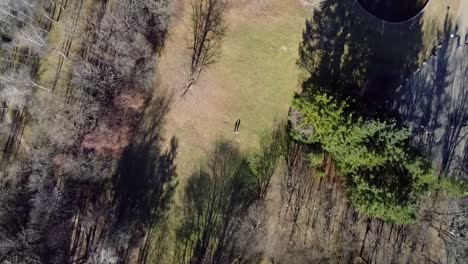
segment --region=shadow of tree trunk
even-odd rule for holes
[[[251,171],[246,160],[235,146],[228,142],[218,141],[209,157],[205,167],[191,176],[186,186],[182,203],[182,215],[181,224],[176,231],[176,247],[177,251],[175,262],[180,263],[229,263],[229,253],[228,246],[235,228],[234,220],[242,214],[244,209],[251,203],[254,194],[254,190],[250,184],[253,180]]]
[[[169,145],[165,150],[162,144],[161,130],[164,125],[164,119],[169,109],[171,98],[161,96],[151,101],[150,106],[141,125],[140,130],[134,142],[126,148],[119,163],[117,173],[113,180],[112,206],[114,210],[115,218],[111,229],[129,229],[134,245],[129,246],[140,250],[139,263],[146,263],[147,251],[151,238],[151,230],[154,226],[163,221],[170,206],[176,185],[176,166],[174,162],[177,153],[178,141],[175,137],[171,138]]]

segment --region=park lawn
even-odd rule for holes
[[[176,137],[178,141],[176,164],[178,186],[175,197],[175,204],[180,205],[186,180],[201,167],[216,140],[225,139],[235,142],[245,154],[251,154],[258,146],[259,136],[271,130],[276,120],[286,119],[292,96],[300,87],[300,72],[296,64],[298,57],[298,49],[305,23],[312,12],[297,4],[296,0],[272,0],[273,5],[258,13],[251,13],[240,7],[232,7],[226,16],[227,28],[219,60],[203,73],[198,82],[185,99],[180,98],[185,78],[187,74],[186,65],[189,55],[187,51],[189,31],[189,20],[190,8],[186,0],[179,16],[174,21],[160,59],[154,97],[167,96],[172,98],[172,103],[163,125],[163,141],[168,143],[172,137]],[[170,210],[169,226],[177,225],[180,210]],[[240,133],[236,135],[233,131],[234,123],[239,117],[241,120]],[[151,122],[152,114],[146,114],[145,121]],[[172,230],[168,236],[175,240]],[[169,246],[168,250],[173,252],[174,248]]]
[[[219,61],[204,72],[197,84],[185,99],[180,98],[181,91],[180,86],[183,75],[180,71],[180,62],[187,59],[179,56],[186,51],[187,37],[189,33],[189,25],[188,18],[191,8],[186,4],[183,18],[176,22],[168,40],[159,65],[159,85],[174,94],[172,106],[166,121],[164,137],[167,141],[173,136],[177,138],[179,143],[177,160],[176,160],[179,183],[183,184],[190,174],[197,170],[216,140],[227,139],[237,143],[245,153],[251,153],[258,145],[259,134],[271,130],[276,119],[286,119],[290,102],[294,93],[299,87],[299,70],[296,64],[298,56],[298,46],[302,38],[302,31],[305,26],[305,21],[312,13],[294,1],[272,0],[273,5],[257,13],[247,12],[243,7],[232,7],[226,16],[227,28]],[[241,119],[240,132],[237,136],[233,132],[234,123],[239,118]]]
[[[291,97],[300,85],[299,70],[296,64],[298,57],[298,46],[302,38],[302,33],[308,13],[302,10],[295,9],[289,2],[289,8],[281,3],[283,14],[277,13],[275,19],[258,19],[250,21],[240,22],[230,29],[225,40],[221,59],[214,69],[217,76],[223,79],[219,87],[227,92],[224,104],[226,108],[230,109],[232,120],[236,120],[236,114],[241,120],[241,132],[237,137],[242,148],[248,149],[257,147],[257,136],[263,132],[270,129],[275,119],[282,119],[286,118]]]

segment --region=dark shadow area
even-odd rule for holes
[[[303,83],[304,92],[315,89],[321,89],[340,98],[351,98],[355,100],[354,109],[370,115],[380,114],[387,115],[384,106],[388,95],[392,93],[402,77],[417,68],[417,59],[422,46],[421,28],[418,26],[413,29],[409,29],[410,24],[396,25],[386,25],[381,21],[372,18],[367,14],[352,0],[330,0],[322,3],[321,8],[316,10],[310,20],[306,22],[306,27],[303,33],[303,40],[299,49],[300,57],[298,64],[310,73],[310,77]],[[420,25],[418,18],[414,23]]]
[[[466,170],[466,149],[468,104],[467,81],[467,47],[463,46],[456,26],[451,23],[447,12],[443,30],[438,33],[439,42],[436,47],[423,47],[420,19],[400,25],[389,25],[370,17],[351,0],[340,1],[331,0],[323,3],[322,8],[315,11],[312,18],[307,21],[299,51],[300,57],[298,64],[311,74],[303,84],[304,94],[321,91],[349,101],[351,106],[350,111],[356,111],[365,118],[388,118],[398,120],[401,125],[409,125],[414,135],[414,146],[425,154],[432,157],[433,162],[442,175],[449,174],[463,175]],[[431,51],[429,56],[419,65],[418,58],[422,50]]]
[[[441,167],[440,172],[446,174],[452,172],[457,175],[467,178],[468,174],[463,174],[464,168],[466,165],[466,149],[468,142],[467,138],[468,134],[468,53],[468,49],[464,48],[462,51],[458,51],[459,55],[455,60],[454,65],[456,73],[454,78],[458,79],[453,81],[447,90],[448,97],[450,97],[450,101],[446,107],[447,112],[446,115],[445,130],[441,138],[442,142],[442,152]]]
[[[178,143],[176,138],[172,138],[169,146],[167,150],[163,150],[161,143],[161,129],[164,124],[164,118],[169,109],[170,100],[161,96],[152,101],[148,111],[145,115],[154,119],[141,126],[136,139],[124,152],[119,164],[118,174],[114,179],[114,202],[118,205],[117,210],[118,219],[121,221],[132,219],[147,224],[152,222],[157,216],[159,209],[165,209],[167,203],[171,196],[171,189],[167,194],[164,188],[166,184],[170,184],[174,180],[176,167],[174,163]]]
[[[433,131],[440,128],[439,120],[433,117],[439,116],[443,107],[448,103],[447,98],[441,96],[444,92],[444,87],[449,86],[450,73],[447,67],[449,61],[450,51],[449,43],[447,38],[441,38],[437,47],[433,47],[430,57],[420,70],[404,77],[404,79],[391,98],[390,108],[399,112],[402,121],[411,124],[416,123],[420,126],[415,128],[416,145],[426,154],[430,154],[435,143],[434,136],[430,133],[426,133],[428,128]],[[453,26],[450,22],[447,13],[444,25],[444,29],[440,36],[448,36]]]
[[[356,0],[367,12],[378,18],[392,23],[396,23],[403,22],[415,16],[428,4],[429,0]]]
[[[340,1],[333,0],[322,3],[322,8],[314,12],[312,19],[307,22],[299,52],[300,56],[298,63],[310,73],[310,77],[304,81],[302,98],[312,104],[307,105],[300,101],[294,105],[306,112],[304,120],[313,120],[312,129],[315,137],[308,142],[318,142],[324,145],[325,154],[329,154],[338,168],[338,172],[346,186],[349,197],[355,207],[368,215],[396,223],[410,223],[416,220],[416,206],[418,199],[428,190],[423,178],[430,174],[431,166],[410,143],[412,137],[405,131],[407,119],[401,115],[398,108],[391,107],[395,102],[399,103],[397,93],[415,76],[421,71],[418,59],[425,49],[422,32],[422,22],[418,20],[414,21],[416,28],[409,24],[395,25],[384,24],[366,14],[351,0]],[[426,90],[411,91],[414,99],[418,100]],[[414,105],[408,104],[405,110],[407,115],[414,115]],[[306,115],[309,110],[315,113],[319,112],[318,117]],[[323,99],[322,94],[332,95],[334,99]],[[346,106],[340,109],[335,107],[346,101]],[[446,73],[441,73],[441,79],[445,78]],[[441,50],[439,57],[444,57]]]
[[[119,163],[117,174],[112,181],[113,191],[113,197],[112,202],[116,217],[114,228],[119,229],[123,227],[135,228],[130,231],[134,239],[143,237],[146,229],[151,228],[163,218],[170,205],[175,188],[176,166],[174,162],[178,145],[177,138],[172,138],[166,150],[162,145],[161,130],[164,125],[164,119],[169,110],[171,99],[167,97],[159,97],[150,101],[148,108],[134,142],[125,150]],[[146,245],[139,250],[144,256],[147,249]],[[150,244],[146,240],[145,245]]]
[[[466,140],[468,133],[468,76],[468,48],[460,45],[457,35],[457,28],[452,25],[447,16],[443,31],[439,33],[441,39],[437,47],[433,48],[431,55],[416,73],[411,74],[406,82],[399,86],[392,98],[392,109],[399,112],[402,120],[410,125],[413,131],[415,145],[427,155],[431,156],[441,175],[455,175],[466,177]]]
[[[176,256],[177,263],[231,263],[234,257],[230,249],[234,233],[236,229],[236,220],[244,214],[245,210],[254,199],[253,174],[249,167],[245,157],[240,153],[238,148],[231,143],[224,141],[218,141],[209,157],[204,168],[192,175],[189,179],[185,188],[182,203],[182,215],[181,224],[176,231],[176,247],[177,251]]]

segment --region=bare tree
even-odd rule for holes
[[[0,73],[0,100],[6,103],[10,108],[16,109],[23,110],[30,102],[36,89],[40,89],[49,92],[51,90],[39,84],[33,80],[29,73],[31,68],[27,67],[24,67],[16,71],[7,71],[3,73]]]
[[[58,23],[50,14],[52,6],[59,5],[57,2],[50,0],[0,0],[0,23],[8,26],[11,37],[13,40],[10,45],[14,45],[20,48],[27,48],[36,54],[41,56],[50,51],[54,52],[67,59],[67,55],[62,52],[58,49],[50,45],[47,40],[48,29],[50,28],[50,23]],[[43,19],[49,22],[48,24],[44,24]]]
[[[35,25],[39,24],[41,17],[51,22],[57,22],[57,20],[53,18],[49,11],[53,5],[57,5],[64,9],[59,2],[54,0],[0,0],[0,20],[4,21],[9,20],[31,25]],[[6,19],[4,18],[9,17]]]
[[[41,12],[36,12],[37,8],[40,8],[38,1],[32,0],[27,1],[23,0],[0,0],[0,22],[13,26],[16,28],[23,28],[24,26],[37,27],[39,31],[48,32],[41,27],[38,19],[36,19],[37,13],[43,13]]]
[[[69,148],[73,148],[79,146],[79,142],[77,142],[82,134],[88,132],[92,127],[98,117],[99,107],[91,100],[86,100],[86,98],[81,98],[73,103],[68,103],[60,96],[50,94],[44,98],[32,100],[29,110],[33,114],[30,118],[35,131],[35,136],[30,142],[35,145],[45,145],[59,149],[66,153]]]
[[[119,259],[115,251],[115,249],[111,248],[102,248],[97,251],[92,253],[90,258],[89,259],[86,263],[87,264],[117,264]]]
[[[27,48],[39,55],[43,55],[47,52],[51,51],[56,53],[64,58],[68,58],[69,57],[58,49],[54,47],[49,44],[46,38],[46,33],[38,28],[31,26],[27,26],[17,32],[14,37],[15,43],[17,47],[22,47]]]
[[[88,28],[80,59],[75,61],[66,98],[51,93],[51,89],[37,82],[34,77],[34,67],[20,65],[25,61],[20,59],[14,67],[0,67],[0,100],[4,99],[10,109],[24,109],[33,135],[27,143],[19,166],[0,171],[0,263],[66,263],[70,262],[101,264],[115,263],[126,260],[118,257],[127,255],[136,237],[135,232],[143,235],[146,231],[139,225],[130,225],[124,230],[112,228],[118,217],[114,213],[115,205],[108,201],[108,194],[102,194],[98,191],[115,171],[117,161],[100,157],[82,147],[84,137],[95,130],[100,121],[116,108],[114,97],[135,88],[138,95],[151,86],[157,61],[156,55],[163,44],[169,19],[168,0],[127,0],[110,3],[100,10],[95,20]],[[66,1],[50,0],[0,0],[0,32],[3,43],[0,55],[13,54],[12,63],[22,56],[35,57],[34,61],[49,52],[54,52],[65,58],[69,53],[52,47],[47,38],[48,26],[58,20],[54,8],[66,9]],[[96,217],[86,217],[97,204],[103,206]],[[129,114],[122,117],[139,118],[136,113]],[[35,97],[38,90],[47,92]],[[9,38],[3,41],[4,35]],[[143,94],[142,101],[147,98]]]
[[[15,72],[11,72],[0,75],[0,84],[7,86],[10,85],[25,87],[35,87],[49,92],[52,91],[48,88],[40,85],[32,79],[32,77],[28,74],[27,69],[26,69]]]
[[[428,229],[432,228],[437,231],[438,235],[445,243],[447,257],[450,263],[465,263],[468,258],[468,206],[468,201],[467,197],[454,199],[439,193],[430,197],[422,204],[421,217],[421,223],[422,229]]]
[[[118,87],[146,90],[152,87],[154,72],[157,61],[155,56],[163,44],[167,30],[167,26],[169,22],[169,0],[136,0],[134,1],[120,1],[114,5],[110,5],[105,9],[99,9],[90,16],[87,23],[95,30],[83,34],[82,39],[84,43],[84,56],[85,62],[81,63],[75,68],[74,83],[80,86],[94,87],[95,83],[100,90],[106,87],[110,90],[114,90]]]
[[[223,18],[226,7],[226,2],[223,0],[193,0],[191,4],[192,12],[191,20],[192,24],[192,37],[190,41],[191,58],[190,75],[188,83],[182,96],[184,96],[188,92],[190,88],[197,80],[201,72],[206,69],[209,65],[215,63],[218,58],[220,51],[222,39],[224,35],[226,26]]]
[[[264,254],[267,237],[266,230],[266,220],[267,216],[265,208],[265,201],[261,201],[252,204],[248,209],[245,215],[234,220],[236,224],[232,242],[229,246],[232,247],[232,259],[237,263],[256,263],[261,262],[261,256]]]

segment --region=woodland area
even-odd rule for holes
[[[2,57],[0,82],[2,103],[2,135],[6,140],[2,154],[0,218],[0,263],[115,263],[129,254],[129,246],[146,226],[153,224],[148,218],[146,205],[154,206],[156,211],[163,207],[149,200],[145,206],[143,201],[134,209],[131,197],[123,198],[126,194],[125,176],[115,170],[119,158],[132,150],[125,150],[134,136],[143,110],[149,99],[148,91],[152,86],[158,52],[163,44],[169,20],[168,1],[93,1],[93,8],[85,9],[86,1],[9,0],[1,2],[1,53]],[[55,53],[60,56],[57,73],[51,86],[38,85],[40,61]],[[60,47],[47,37],[51,29],[62,24],[66,38]],[[160,186],[152,186],[155,198],[161,199],[166,178],[162,177]],[[72,10],[76,13],[75,21],[63,20],[63,14]],[[78,28],[75,23],[79,16],[86,21],[85,26]],[[59,70],[63,63],[72,63],[73,67],[65,69]],[[142,212],[130,218],[133,210]],[[33,135],[23,134],[29,129]],[[162,160],[169,157],[158,157]]]
[[[451,177],[444,169],[436,170],[414,143],[410,132],[398,115],[382,106],[384,99],[375,94],[376,85],[389,95],[395,78],[413,66],[409,59],[417,56],[421,45],[416,32],[411,39],[412,46],[382,59],[383,44],[398,33],[389,31],[390,36],[381,36],[348,9],[350,3],[330,0],[322,4],[305,23],[297,66],[306,72],[301,91],[293,97],[287,121],[279,120],[260,135],[257,149],[247,151],[230,139],[218,138],[190,175],[180,175],[177,162],[179,138],[163,136],[166,119],[174,99],[184,100],[197,92],[196,86],[206,71],[219,60],[225,35],[231,25],[225,21],[233,1],[213,0],[192,0],[189,5],[191,31],[187,38],[188,71],[176,96],[159,93],[158,67],[174,18],[175,0],[0,0],[0,264],[76,263],[81,264],[162,263],[464,263],[468,258],[468,207],[466,179]],[[374,68],[383,60],[387,63],[385,69]],[[370,34],[376,39],[363,37]]]

